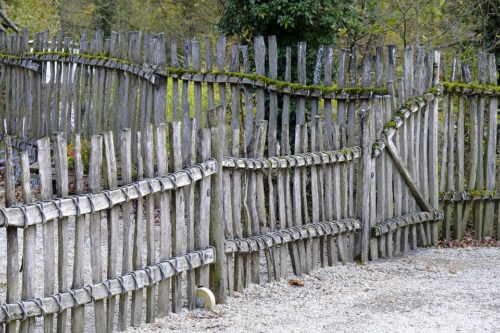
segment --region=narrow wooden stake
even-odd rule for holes
[[[111,279],[117,277],[118,246],[119,208],[115,206],[107,211],[108,244],[107,277],[107,279]],[[113,132],[108,132],[104,134],[104,141],[105,153],[107,186],[109,190],[114,189],[118,186],[117,175],[117,168],[115,156],[115,147],[113,137]],[[110,297],[107,301],[107,332],[114,332],[114,320],[117,297]]]
[[[172,256],[179,256],[184,254],[186,249],[185,228],[185,202],[184,189],[174,191],[175,213],[175,217],[172,221]],[[180,122],[173,122],[170,130],[171,153],[173,166],[173,170],[176,171],[182,169],[182,159],[181,126]],[[172,278],[172,311],[176,313],[181,312],[182,300],[182,275],[177,275]]]
[[[16,227],[7,227],[6,235],[7,237],[6,249],[7,261],[7,278],[6,303],[14,303],[19,301],[19,256],[18,231]],[[4,140],[5,158],[5,203],[6,207],[12,206],[16,204],[16,197],[13,165],[12,144],[10,136],[6,136]],[[16,332],[17,328],[17,321],[12,321],[6,324],[6,332]],[[42,142],[47,144],[48,148],[47,150],[50,151],[50,144],[48,140]],[[54,269],[54,265],[49,265],[46,269]],[[52,292],[54,280],[51,280]],[[53,236],[53,222],[52,225],[52,238]],[[49,173],[50,171],[50,161],[49,163]],[[53,256],[50,260],[53,262]],[[53,251],[53,243],[51,248]],[[42,144],[42,149],[45,148]]]
[[[195,184],[191,184],[190,186],[185,187],[186,209],[186,217],[187,253],[192,253],[195,249],[194,231],[195,219]],[[186,166],[190,166],[196,164],[196,145],[198,144],[197,140],[197,124],[195,119],[191,119],[190,124],[191,136],[189,149],[185,163]],[[195,290],[196,292],[195,274],[194,270],[190,270],[186,273],[187,285],[186,289],[187,301],[187,305],[190,310],[194,309],[196,305],[195,302]]]
[[[55,274],[55,270],[54,225],[54,221],[47,221],[43,226],[43,237],[44,259],[44,296],[50,296],[54,294]],[[50,200],[52,196],[52,178],[50,154],[50,142],[49,138],[44,138],[37,141],[39,170],[40,174],[41,192],[40,198],[43,200]],[[44,333],[53,332],[53,315],[44,316]]]
[[[64,134],[61,133],[56,136],[54,142],[54,152],[56,179],[57,195],[60,197],[68,197],[68,163],[67,144]],[[63,218],[58,220],[58,292],[65,292],[68,288],[68,278],[67,274],[68,262],[68,253],[67,248],[69,244],[68,239],[68,218]],[[57,328],[58,332],[66,332],[67,318],[68,314],[66,310],[57,315]]]
[[[438,99],[434,99],[431,103],[429,119],[429,149],[428,153],[429,167],[429,205],[434,209],[438,209],[439,202],[438,183],[438,140]],[[440,54],[440,50],[435,50],[433,57],[433,86],[437,85],[439,82]],[[432,227],[431,242],[432,246],[436,244],[438,240],[438,223],[433,223]]]
[[[495,190],[496,157],[497,137],[497,128],[498,124],[497,117],[498,99],[494,95],[489,98],[488,121],[488,138],[487,145],[486,168],[486,190],[491,191]],[[488,201],[490,202],[486,202],[484,220],[483,235],[486,237],[493,237],[494,202]],[[493,54],[489,54],[488,61],[488,83],[492,85],[496,85],[496,69],[495,57]],[[497,225],[497,233],[500,234],[500,232]]]
[[[362,183],[361,190],[361,198],[359,212],[359,216],[361,223],[361,261],[364,263],[368,262],[368,258],[370,237],[370,232],[372,224],[370,210],[370,203],[371,181],[373,172],[372,168],[371,145],[370,120],[370,110],[363,110],[360,114],[360,145],[362,149],[362,158],[361,179]]]
[[[217,259],[215,263],[210,266],[210,289],[214,292],[217,302],[224,303],[227,296],[227,281],[226,260],[224,246],[225,238],[224,240],[223,212],[221,203],[223,199],[222,174],[222,162],[224,151],[224,143],[225,141],[223,123],[224,109],[223,105],[207,111],[208,123],[211,130],[211,144],[212,156],[217,160],[218,166],[218,172],[211,176],[210,224],[210,245],[215,247],[217,255]]]
[[[90,249],[92,273],[92,283],[100,283],[103,279],[102,272],[102,268],[101,233],[101,212],[95,212],[90,215]],[[102,167],[102,136],[98,135],[94,135],[91,139],[91,146],[92,144],[89,166],[89,188],[92,193],[97,193],[101,191]],[[95,323],[95,330],[97,331],[106,329],[106,319],[103,300],[99,300],[94,303]]]
[[[156,262],[156,253],[154,223],[155,225],[155,211],[154,213],[155,196],[151,195],[146,197],[146,232],[147,250],[146,265],[151,266]],[[154,177],[154,148],[153,129],[151,123],[145,125],[143,133],[144,133],[143,139],[145,163],[145,177],[150,178]],[[150,323],[155,321],[155,317],[156,291],[157,289],[155,285],[146,288],[146,322]]]
[[[160,244],[159,261],[168,260],[171,256],[171,202],[171,196],[170,191],[166,191],[160,194],[159,202],[160,214]],[[167,141],[166,125],[162,124],[156,128],[156,146],[157,152],[158,174],[160,176],[166,176],[168,172]],[[158,286],[158,316],[163,317],[167,315],[170,309],[170,279],[167,279],[160,282]]]
[[[143,199],[141,195],[136,201],[135,222],[133,246],[132,266],[134,270],[143,268],[143,258],[142,254],[143,250],[143,232],[144,228],[143,217]],[[141,322],[143,306],[143,289],[132,291],[131,318],[131,326],[136,327],[140,326]],[[141,132],[137,132],[136,135],[137,144],[136,151],[137,153],[136,158],[137,180],[142,180],[144,167],[143,168],[142,141]]]
[[[211,178],[205,178],[200,181],[198,201],[199,200],[198,208],[195,212],[195,249],[198,250],[204,249],[209,246],[210,217],[211,195]],[[211,157],[211,132],[209,128],[204,128],[199,131],[198,140],[201,144],[197,145],[198,153],[198,161],[204,161]],[[202,266],[197,272],[197,277],[196,279],[198,286],[209,287],[209,266]]]
[[[34,287],[36,270],[36,226],[29,226],[23,230],[23,252],[22,287],[21,300],[34,299]],[[31,194],[29,162],[27,151],[21,151],[21,174],[23,198],[23,202],[27,204],[32,202]],[[26,333],[30,333],[34,332],[36,323],[34,317],[20,322],[20,332]]]
[[[72,289],[82,288],[84,284],[83,274],[85,238],[85,216],[77,216],[75,223],[75,234],[73,274],[73,278]],[[75,134],[74,141],[74,155],[75,177],[75,185],[76,194],[82,194],[84,190],[83,177],[84,170],[81,153],[81,143],[79,134]],[[84,306],[79,306],[71,309],[71,325],[72,333],[83,333],[84,329],[85,315]]]

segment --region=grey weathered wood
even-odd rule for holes
[[[179,97],[178,86],[179,88],[178,79],[176,78],[172,78],[172,106],[171,111],[172,119],[173,121],[177,121],[181,119],[179,113]],[[178,67],[177,52],[177,46],[175,42],[171,42],[171,66],[174,67]]]
[[[146,261],[146,265],[149,266],[153,265],[156,261],[155,228],[155,195],[148,195],[145,203],[146,211],[146,254],[147,252]],[[153,128],[151,124],[147,124],[144,128],[143,144],[145,170],[145,177],[150,178],[154,177],[154,149]],[[154,322],[155,318],[156,286],[151,286],[146,289],[146,322]]]
[[[200,182],[199,191],[199,198],[198,196],[199,204],[195,217],[196,221],[195,226],[195,249],[198,250],[203,249],[209,246],[210,215],[211,199],[210,178],[205,178]],[[201,143],[197,147],[198,160],[207,160],[211,155],[211,134],[210,129],[204,128],[199,131],[198,141]],[[209,266],[205,266],[197,270],[197,277],[196,281],[199,286],[209,286]]]
[[[264,38],[265,37],[259,36],[254,38],[254,47],[255,71],[257,75],[265,75],[265,60],[266,48]],[[256,107],[256,112],[255,119],[256,123],[258,123],[265,118],[265,98],[264,89],[258,88],[255,93]]]
[[[101,212],[95,212],[90,215],[90,226],[89,230],[90,238],[90,257],[92,272],[92,283],[97,283],[103,281],[103,270],[102,266],[103,264],[101,246]],[[101,191],[102,165],[102,136],[98,135],[94,135],[91,139],[91,151],[89,163],[89,188],[92,193],[96,193]],[[95,330],[104,330],[106,327],[106,318],[104,308],[104,302],[101,300],[95,302],[94,306],[95,326]]]
[[[482,95],[478,95],[477,108],[476,113],[478,128],[478,137],[477,146],[478,154],[476,184],[476,188],[483,189],[485,188],[485,178],[484,161],[486,156],[484,151],[485,127],[485,101]],[[475,238],[482,239],[484,226],[484,202],[476,202],[473,208],[474,234]],[[485,55],[483,52],[479,52],[478,57],[478,68],[479,84],[485,84],[485,69],[486,63]]]
[[[186,243],[185,234],[186,230],[185,223],[185,199],[184,192],[182,189],[174,192],[174,196],[173,200],[175,205],[174,219],[172,221],[172,255],[177,256],[184,254],[186,247]],[[170,137],[172,162],[173,170],[178,172],[182,167],[182,151],[183,149],[181,141],[181,126],[180,122],[173,122],[171,126]],[[182,276],[174,276],[172,279],[172,311],[176,313],[181,311],[182,301],[182,291],[181,280]]]
[[[43,211],[47,220],[61,217],[78,216],[95,212],[99,212],[108,209],[112,206],[126,202],[128,200],[137,200],[147,195],[161,192],[167,190],[177,189],[189,185],[193,182],[209,176],[215,172],[217,163],[212,160],[207,160],[199,165],[186,168],[182,172],[175,175],[175,184],[168,179],[163,179],[154,178],[150,179],[143,179],[142,173],[138,172],[141,176],[139,180],[133,184],[126,185],[114,190],[96,193],[92,195],[93,208],[88,195],[81,195],[76,198],[63,198],[57,201],[57,204],[51,201],[44,203],[43,207]],[[19,207],[13,207],[5,209],[11,225],[19,227],[24,225],[24,220],[29,225],[41,224],[43,220],[43,216],[37,206],[30,205],[26,207],[26,214],[23,213],[23,209]],[[0,217],[0,223],[4,223],[5,218],[2,214]],[[74,201],[79,200],[80,211]],[[113,204],[111,206],[108,197],[112,200]]]
[[[438,139],[437,135],[438,127],[438,100],[432,100],[429,115],[429,149],[428,153],[429,167],[429,203],[434,209],[438,209],[438,171],[437,164],[434,162],[438,160]],[[432,79],[433,85],[437,85],[439,81],[440,55],[440,51],[435,50],[433,56],[433,75]],[[431,240],[431,244],[436,244],[438,239],[438,226],[435,222],[432,226]]]
[[[497,97],[492,96],[489,98],[488,119],[488,123],[487,144],[485,172],[486,180],[486,190],[494,191],[496,185],[495,181],[496,165],[497,130],[497,115],[498,101]],[[485,204],[483,231],[483,237],[493,237],[494,204],[489,202]],[[496,74],[495,70],[496,66],[494,54],[488,54],[487,67],[488,73],[487,80],[489,84],[496,85]],[[496,232],[500,235],[500,230]]]
[[[297,82],[301,84],[306,84],[306,43],[302,42],[298,43],[297,64]],[[297,102],[296,125],[302,125],[305,121],[305,105],[306,99],[303,97],[297,97]]]
[[[185,161],[189,152],[189,148],[191,145],[190,138],[191,140],[190,119],[190,111],[189,90],[189,80],[183,80],[182,83],[182,100],[181,98],[182,108],[181,112],[182,116],[182,128],[181,132],[182,138],[182,147],[185,147],[182,151],[182,161]],[[184,47],[184,56],[183,69],[189,70],[190,66],[191,46],[191,42],[186,40]]]
[[[144,202],[142,193],[141,195],[140,193],[135,204],[135,220],[133,244],[132,265],[133,269],[136,270],[143,267],[143,232],[144,228],[143,215],[143,206]],[[143,309],[143,300],[144,294],[142,289],[133,291],[132,295],[131,314],[131,326],[136,327],[140,327]],[[142,181],[143,177],[144,167],[143,168],[142,136],[142,132],[136,132],[137,148],[136,147],[137,154],[134,160],[137,171],[137,179]]]
[[[282,110],[281,119],[281,149],[282,155],[287,155],[291,153],[290,146],[289,138],[290,128],[289,120],[290,114],[290,95],[284,95],[283,98]],[[286,56],[285,73],[284,78],[287,82],[291,81],[291,48],[287,47],[286,50]]]
[[[426,211],[431,212],[433,209],[431,205],[425,199],[421,193],[414,179],[413,179],[404,162],[399,155],[397,149],[392,141],[388,141],[388,150],[396,167],[400,173],[413,196],[414,196],[418,204]]]
[[[76,289],[82,288],[84,284],[83,274],[85,237],[85,216],[78,216],[75,221],[75,225],[73,269],[73,278],[71,288]],[[74,135],[74,146],[75,186],[75,193],[80,194],[84,192],[83,176],[84,170],[81,153],[81,142],[79,133]],[[83,306],[79,306],[72,309],[71,314],[71,328],[73,333],[84,333],[84,328],[85,314]]]
[[[225,69],[226,47],[226,36],[219,36],[217,40],[216,47],[216,62],[217,70],[223,72]],[[222,82],[218,84],[219,95],[219,99],[218,104],[226,106],[226,83]],[[226,113],[223,116],[223,123],[226,124]]]
[[[171,193],[167,191],[160,194],[159,202],[160,216],[160,238],[159,261],[164,261],[170,258],[171,254],[171,217],[170,213],[171,207]],[[167,137],[167,130],[166,125],[162,124],[156,128],[156,153],[159,176],[166,176],[168,173]],[[170,309],[170,279],[165,280],[160,282],[158,286],[158,316],[163,317],[167,315]]]
[[[187,271],[190,267],[197,268],[203,265],[202,261],[206,264],[210,264],[214,263],[216,255],[212,248],[208,248],[199,252],[199,255],[191,253],[192,260],[190,265],[186,256],[176,257],[164,262],[138,270],[131,272],[123,276],[123,281],[121,282],[117,279],[103,281],[99,283],[90,285],[86,288],[81,288],[74,291],[74,295],[80,305],[91,303],[94,299],[99,302],[106,298],[146,287],[155,284],[165,278],[169,278],[177,274]],[[47,315],[53,314],[57,313],[60,309],[65,310],[73,307],[75,303],[72,295],[68,292],[60,293],[59,303],[52,297],[44,297],[42,301]],[[27,317],[41,316],[42,312],[39,306],[33,300],[29,300],[22,303],[26,312]],[[6,305],[12,320],[15,321],[23,318],[23,310],[20,305],[15,303]],[[0,315],[0,322],[4,322],[8,319],[3,311]],[[150,271],[151,281],[149,277],[147,271]],[[160,267],[163,271],[164,275],[161,274]]]
[[[265,199],[264,180],[264,176],[262,172],[257,172],[255,176],[256,213],[257,221],[256,234],[262,234],[268,231],[269,226],[268,223]],[[268,122],[262,120],[258,126],[257,131],[258,131],[256,144],[254,147],[254,156],[261,159],[264,155],[266,136]],[[273,265],[271,253],[265,249],[264,253],[266,260],[267,276],[268,282],[272,282],[272,275]]]
[[[371,180],[373,171],[372,168],[370,123],[370,110],[363,110],[360,116],[360,145],[363,151],[362,159],[361,178],[362,183],[361,188],[360,213],[359,217],[361,222],[361,262],[368,262],[369,246],[370,231],[373,223],[370,219],[371,215],[369,210],[370,206]]]
[[[244,135],[243,133],[244,140],[243,153],[247,156],[250,149],[249,146],[252,141],[252,137],[254,129],[254,114],[253,96],[251,88],[248,86],[244,86],[244,96],[245,110],[244,114],[245,118],[244,129]],[[250,73],[250,65],[248,53],[248,46],[244,45],[240,47],[241,49],[244,73]]]
[[[317,167],[313,166],[310,171],[310,182],[311,206],[311,220],[314,224],[320,221],[320,212],[321,208],[320,201],[320,197],[318,173]],[[311,240],[309,243],[311,261],[310,266],[311,270],[316,268],[317,263],[319,259],[319,244],[315,244],[315,240]],[[311,126],[311,150],[313,150],[314,146],[317,142],[317,135],[316,131],[319,121],[320,120],[316,119],[315,124]]]
[[[68,197],[68,174],[67,145],[65,135],[61,133],[55,136],[54,145],[54,158],[55,166],[57,195],[60,197]],[[58,292],[62,292],[66,291],[69,285],[68,280],[68,264],[69,264],[67,247],[69,246],[68,231],[68,218],[63,218],[58,220],[57,226],[58,228],[58,282]],[[57,315],[57,328],[58,332],[66,332],[67,318],[68,314],[63,311]]]
[[[298,168],[293,171],[293,188],[292,192],[293,198],[293,226],[299,226],[303,224],[302,190],[302,178],[303,172]],[[297,244],[300,267],[296,268],[294,273],[297,275],[307,272],[307,268],[306,263],[307,263],[305,246],[303,242],[298,242]],[[300,125],[296,125],[295,134],[295,145],[294,143],[295,153],[297,154],[302,152],[301,145],[301,140],[303,140],[303,132]]]
[[[202,118],[202,86],[200,82],[194,82],[194,111],[196,123],[199,128],[203,127]],[[193,70],[197,71],[201,71],[200,47],[200,41],[193,41],[191,45],[192,53],[192,62]]]
[[[154,86],[154,104],[155,124],[158,125],[166,122],[166,105],[167,91],[168,79],[160,76]],[[155,39],[153,54],[153,63],[159,67],[164,67],[166,64],[166,57],[164,35],[163,33],[159,34],[156,34]]]
[[[111,279],[118,276],[117,270],[118,256],[118,239],[119,217],[119,208],[116,205],[107,211],[107,228],[108,238],[107,279]],[[117,173],[117,168],[115,154],[115,148],[113,136],[113,132],[106,132],[104,135],[104,149],[106,165],[106,169],[107,189],[113,189],[118,186]],[[114,320],[117,297],[112,297],[107,300],[107,332],[113,332],[114,328]]]
[[[222,178],[222,160],[224,152],[224,133],[223,129],[224,109],[222,106],[208,111],[208,122],[211,132],[211,146],[212,156],[217,160],[218,166],[218,172],[211,177],[211,187],[210,216],[210,230],[209,237],[210,245],[214,246],[218,255],[217,263],[211,265],[210,272],[209,287],[214,292],[217,302],[225,302],[227,296],[226,265],[226,261],[224,253],[224,237],[222,221],[223,221],[223,214],[221,202],[223,197]]]
[[[130,251],[131,245],[131,241],[130,237],[131,233],[132,221],[131,216],[133,208],[131,202],[127,201],[122,206],[122,249],[122,275],[130,271],[132,267],[131,262],[131,255]],[[131,173],[132,167],[131,144],[132,139],[130,130],[125,129],[121,132],[120,141],[120,160],[121,180],[122,184],[127,184],[132,182],[132,177]],[[118,330],[123,331],[128,327],[128,304],[129,294],[124,294],[120,295],[119,304]]]
[[[231,186],[231,196],[232,232],[233,237],[239,238],[243,238],[242,215],[242,180],[241,173],[238,169],[231,172],[232,183]],[[244,270],[245,264],[243,256],[235,255],[234,262],[234,290],[241,292],[244,288]],[[232,131],[232,139],[231,156],[238,156],[240,149],[240,132],[239,128]]]
[[[22,256],[23,260],[22,277],[22,284],[21,299],[24,300],[34,298],[34,290],[36,262],[36,226],[31,226],[24,229],[23,234],[23,252]],[[30,176],[28,155],[26,151],[21,151],[21,174],[23,198],[23,203],[28,203],[32,202],[32,195],[30,183]],[[34,319],[29,319],[20,323],[20,332],[27,333],[34,332],[36,323]]]
[[[205,40],[205,67],[207,71],[212,71],[212,42],[210,37],[206,37]],[[215,105],[214,91],[214,87],[213,83],[207,83],[208,106],[208,107],[212,109]]]
[[[54,294],[55,274],[55,259],[54,236],[54,220],[48,220],[43,226],[44,265],[44,296],[49,296]],[[49,200],[52,196],[52,179],[50,153],[50,142],[49,138],[44,138],[37,141],[38,153],[38,159],[41,188],[41,194],[40,198],[43,200]],[[53,315],[44,316],[44,332],[53,332]]]
[[[464,191],[465,187],[465,104],[464,96],[459,95],[458,98],[457,132],[457,164],[456,185],[457,191]],[[461,202],[456,204],[455,215],[455,221],[453,228],[454,236],[458,239],[462,239],[464,230],[463,226],[465,222],[463,218],[463,214],[464,204]]]
[[[195,222],[195,185],[194,183],[189,186],[185,187],[186,211],[186,234],[187,252],[194,252],[195,248],[195,240],[194,242],[195,234],[194,228]],[[195,293],[196,289],[195,274],[194,270],[191,270],[186,273],[187,284],[186,289],[187,301],[188,309],[192,310],[196,307],[195,300]],[[195,119],[191,119],[190,130],[191,128],[191,136],[190,140],[191,146],[184,164],[189,165],[194,165],[196,162],[196,145],[198,144],[197,140],[197,124]]]
[[[454,179],[455,175],[454,170],[455,172],[455,127],[454,96],[450,95],[446,100],[447,104],[445,110],[445,124],[443,132],[444,133],[447,149],[443,149],[443,155],[442,159],[447,162],[447,166],[444,162],[441,167],[447,169],[447,176],[445,179],[442,174],[440,186],[441,192],[447,191],[454,191],[455,187]],[[445,204],[445,222],[443,226],[443,231],[445,239],[449,241],[451,238],[451,229],[453,214],[453,205]],[[454,81],[455,77],[455,68],[456,58],[452,65],[450,81]]]
[[[228,253],[245,253],[258,252],[262,247],[271,248],[295,241],[298,239],[313,239],[328,235],[332,235],[333,236],[342,233],[360,230],[361,226],[359,219],[349,218],[349,219],[333,220],[319,222],[324,228],[315,228],[310,224],[303,225],[297,228],[285,228],[279,232],[284,236],[280,237],[278,232],[272,232],[265,234],[261,240],[257,240],[253,238],[249,238],[230,240],[226,241],[225,252]],[[276,241],[272,241],[274,237]]]
[[[7,275],[6,284],[7,288],[6,293],[6,303],[13,303],[19,300],[19,254],[18,233],[16,227],[7,227],[6,234],[7,241],[6,243],[7,269],[6,271]],[[4,140],[5,158],[5,171],[4,175],[5,179],[5,205],[8,207],[16,204],[15,183],[13,169],[13,157],[11,137],[7,135]],[[17,324],[16,322],[11,322],[6,325],[6,332],[15,332]],[[52,223],[52,233],[54,231]],[[53,264],[50,268],[54,269]],[[49,147],[50,143],[46,143]],[[53,258],[48,259],[53,261]]]

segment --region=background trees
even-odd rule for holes
[[[247,42],[257,35],[276,35],[281,46],[292,45],[299,41],[307,40],[310,51],[322,44],[333,44],[339,47],[357,46],[362,54],[376,45],[391,43],[401,47],[412,45],[438,46],[456,52],[471,56],[479,50],[494,52],[500,57],[500,0],[206,0],[2,0],[9,16],[20,27],[26,26],[32,31],[61,29],[70,33],[76,33],[82,30],[103,30],[107,35],[113,30],[140,30],[150,32],[163,31],[168,39],[190,39],[221,32],[232,38]]]

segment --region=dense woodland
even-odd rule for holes
[[[53,31],[61,29],[67,33],[75,33],[85,30],[102,30],[107,34],[114,30],[141,30],[147,32],[165,32],[167,39],[192,39],[217,33],[223,33],[235,39],[247,41],[258,35],[277,35],[279,44],[285,45],[307,40],[312,51],[320,44],[331,44],[343,47],[357,46],[363,54],[375,46],[389,43],[401,47],[408,45],[438,46],[451,54],[460,53],[471,60],[478,50],[493,52],[499,57],[500,51],[500,0],[287,0],[73,0],[3,0],[5,9],[11,19],[21,27],[27,27],[32,31],[48,30]]]

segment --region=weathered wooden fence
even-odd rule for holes
[[[19,35],[0,34],[0,115],[3,126],[4,208],[0,209],[1,234],[6,245],[5,270],[0,272],[6,301],[0,307],[0,320],[7,330],[105,331],[122,330],[180,310],[184,304],[193,309],[195,286],[210,286],[219,301],[253,283],[283,279],[292,271],[296,274],[308,273],[316,267],[396,255],[438,242],[441,222],[443,237],[462,236],[473,214],[476,237],[492,236],[495,225],[497,143],[496,116],[498,91],[492,58],[479,57],[479,85],[440,82],[444,69],[439,52],[407,47],[399,70],[393,45],[361,58],[354,49],[335,52],[332,46],[319,47],[312,83],[306,80],[306,44],[300,42],[295,53],[287,47],[283,65],[279,61],[276,37],[256,38],[252,48],[232,43],[227,54],[226,38],[217,38],[213,65],[212,40],[186,42],[181,56],[174,43],[167,49],[162,34],[114,33],[106,41],[99,32],[88,42],[84,35],[78,43],[59,33],[50,42],[47,33],[36,34],[31,47],[26,32]],[[472,70],[455,60],[450,81],[458,80],[457,67],[469,84]],[[471,154],[470,166],[465,164],[465,154]],[[446,214],[440,211],[440,198]]]

